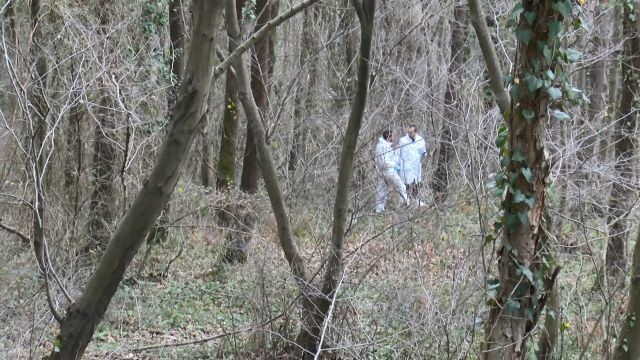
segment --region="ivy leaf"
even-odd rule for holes
[[[533,208],[535,204],[535,198],[533,197],[526,197],[524,200],[524,202],[528,205],[530,209],[534,209]]]
[[[493,239],[493,236],[491,234],[488,234],[487,236],[486,234],[485,241],[488,245]]]
[[[570,0],[565,0],[561,2],[557,2],[552,6],[559,12],[560,12],[563,17],[567,19],[571,17],[572,13],[572,4]]]
[[[522,4],[523,3],[517,3],[514,7],[512,11],[512,12],[514,15],[518,15],[522,13],[525,10]]]
[[[582,25],[582,22],[580,18],[576,17],[573,22],[574,30],[578,30]]]
[[[521,172],[527,181],[528,182],[530,182],[532,177],[532,173],[530,169],[527,167],[523,167],[521,170]]]
[[[528,224],[528,220],[527,213],[526,211],[521,211],[519,212],[518,212],[517,216],[523,226],[525,226]]]
[[[531,62],[532,66],[534,69],[538,69],[540,64],[540,60],[538,59],[533,59],[529,62]]]
[[[498,288],[500,284],[500,280],[498,278],[494,278],[487,281],[488,286],[488,290],[498,289],[496,288]]]
[[[525,81],[527,82],[528,86],[530,92],[536,91],[538,89],[543,86],[542,80],[540,79],[536,76],[530,71],[526,71],[524,77]]]
[[[533,274],[530,269],[523,265],[520,268],[523,274],[526,276],[530,283],[533,283]]]
[[[550,48],[545,44],[543,49],[543,53],[547,62],[547,64],[550,64],[552,60],[552,52]]]
[[[520,303],[516,300],[510,300],[507,305],[507,307],[510,311],[514,311],[520,308]]]
[[[505,85],[510,84],[513,80],[513,76],[509,74],[505,74],[504,76],[503,74],[503,80]]]
[[[558,120],[563,121],[569,119],[569,116],[564,112],[557,110],[555,110],[554,113],[554,115]]]
[[[525,18],[527,22],[531,25],[532,25],[536,18],[536,15],[538,15],[534,12],[526,12],[524,15]]]
[[[512,18],[510,18],[507,22],[505,26],[507,28],[514,28],[518,26],[518,23],[516,19]]]
[[[506,225],[508,229],[513,229],[513,228],[516,223],[518,218],[516,215],[509,213],[507,214],[505,214],[505,225]]]
[[[522,112],[523,117],[526,119],[527,123],[531,123],[534,116],[534,111],[530,109],[524,109]]]
[[[512,98],[517,98],[519,95],[521,91],[521,87],[519,84],[515,84],[510,88],[509,92]]]
[[[579,51],[572,49],[568,49],[566,50],[567,60],[570,62],[575,62],[581,57],[582,53]]]
[[[519,190],[516,190],[516,193],[513,200],[513,204],[516,204],[522,202],[526,199],[525,195]]]
[[[517,38],[522,41],[525,45],[528,45],[533,35],[532,29],[528,29],[518,28],[515,33],[516,33]]]
[[[562,97],[562,92],[559,88],[555,87],[549,87],[547,90],[548,93],[553,100],[557,100],[558,98]]]
[[[518,161],[516,162],[526,163],[526,159],[518,148],[513,151],[512,158],[511,156],[512,161]]]
[[[499,222],[494,222],[493,226],[495,231],[499,231],[502,227],[502,222],[501,222],[497,221]]]
[[[562,30],[562,26],[563,27],[562,23],[554,19],[550,19],[547,24],[547,34],[549,38],[553,38],[559,35]]]
[[[496,182],[497,181],[493,180],[485,185],[487,189],[491,189],[496,187]]]
[[[555,79],[555,75],[549,68],[546,72],[546,75],[550,80],[554,80]]]

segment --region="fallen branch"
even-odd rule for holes
[[[14,228],[4,224],[0,221],[0,229],[2,229],[19,237],[22,241],[24,243],[28,245],[31,243],[31,239],[26,235],[20,231]]]
[[[196,340],[175,343],[165,344],[160,344],[152,345],[131,349],[128,351],[135,352],[172,347],[175,347],[198,344],[207,342],[230,336],[249,331],[258,329],[263,327],[284,316],[284,312],[277,316],[266,321],[256,326],[241,329],[223,333],[219,334],[209,337]]]

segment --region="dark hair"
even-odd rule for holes
[[[407,127],[410,128],[412,128],[416,131],[414,132],[418,132],[418,129],[416,125],[415,124],[411,124]]]
[[[389,136],[392,136],[393,134],[394,133],[390,130],[385,130],[384,132],[383,130],[382,136],[384,140],[388,140]]]

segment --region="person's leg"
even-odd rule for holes
[[[409,199],[407,193],[406,186],[397,173],[392,173],[394,174],[389,174],[387,177],[388,182],[393,188],[395,190],[399,193],[402,198],[405,205],[409,205]]]
[[[380,212],[384,211],[386,199],[388,193],[389,187],[386,180],[384,176],[379,176],[377,183],[376,189],[375,200],[376,206],[375,211]]]

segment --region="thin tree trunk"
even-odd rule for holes
[[[116,115],[113,108],[114,102],[111,96],[108,92],[109,84],[108,78],[111,74],[107,72],[100,78],[101,88],[105,89],[99,100],[98,119],[98,124],[95,130],[95,135],[92,171],[93,181],[90,203],[90,216],[88,233],[98,248],[104,249],[108,243],[110,231],[110,227],[113,223],[115,218],[115,211],[112,207],[114,198],[113,193],[113,182],[115,173],[116,153],[114,142],[116,123]],[[108,27],[111,23],[109,14],[112,5],[110,0],[102,0],[99,6],[97,15],[101,28],[101,33],[107,43],[103,46],[108,48],[106,53],[111,55],[112,51],[107,39]]]
[[[454,17],[451,21],[451,61],[448,70],[448,77],[446,90],[444,99],[445,109],[445,117],[446,121],[456,122],[460,107],[457,91],[460,81],[460,74],[459,74],[463,59],[463,48],[466,40],[467,18],[466,13],[467,11],[466,6],[459,5],[454,8]],[[451,163],[453,159],[453,127],[448,123],[443,123],[443,132],[440,141],[440,147],[437,164],[434,174],[432,185],[435,203],[441,203],[446,199],[448,194]]]
[[[620,106],[617,114],[614,135],[614,156],[616,160],[614,168],[616,177],[612,187],[608,208],[609,213],[607,221],[610,225],[606,256],[607,272],[609,276],[619,277],[626,273],[626,261],[625,246],[627,238],[627,222],[626,218],[630,199],[633,193],[633,183],[635,169],[634,160],[636,141],[635,137],[636,117],[634,108],[635,102],[634,97],[638,87],[636,78],[640,64],[640,43],[636,21],[628,18],[638,15],[635,10],[629,9],[628,4],[624,4],[623,30],[625,42],[624,57],[622,63],[622,71],[623,75]]]
[[[618,110],[619,99],[620,69],[619,63],[620,51],[617,50],[613,52],[609,70],[608,80],[609,86],[607,112],[608,116],[603,117],[603,128],[613,122],[614,117]],[[611,44],[622,44],[622,14],[621,5],[615,3],[613,12],[611,15],[611,23],[613,24]],[[601,138],[600,143],[599,159],[601,163],[606,162],[611,152],[609,147],[612,131],[606,130]]]
[[[306,67],[306,71],[301,72],[304,83],[301,90],[297,92],[294,102],[294,118],[293,143],[290,150],[288,168],[291,178],[295,178],[295,172],[298,166],[299,159],[303,157],[304,148],[303,146],[306,142],[305,122],[303,120],[307,118],[313,102],[312,95],[316,80],[317,74],[317,66],[316,61],[311,59],[311,55],[316,43],[314,35],[314,30],[319,17],[319,9],[316,7],[305,9],[303,21],[303,32],[301,41],[300,66],[302,68]]]
[[[620,340],[615,350],[613,360],[635,360],[640,358],[640,330],[640,326],[638,322],[640,315],[640,231],[638,231],[633,253],[631,281],[630,283],[628,304],[625,316],[623,320]]]
[[[538,340],[538,348],[536,355],[538,360],[550,360],[554,359],[554,352],[558,340],[560,312],[560,294],[558,286],[554,286],[548,294],[547,292],[548,299],[546,303],[546,312],[543,330]],[[547,254],[551,253],[552,244],[549,240],[549,233],[553,233],[555,228],[553,218],[549,215],[548,206],[544,212],[544,217],[546,221],[545,230],[542,236],[543,246],[543,251]],[[546,272],[547,278],[552,278],[557,275],[555,265],[550,265]]]
[[[269,36],[266,36],[256,42],[253,51],[251,65],[251,87],[254,99],[258,107],[263,125],[266,125],[269,109],[267,86],[269,82],[268,74],[269,58]],[[240,188],[243,191],[251,194],[257,192],[261,175],[257,151],[255,134],[253,132],[252,127],[248,127],[245,148]],[[268,0],[257,0],[255,10],[256,14],[261,14],[258,18],[253,32],[259,31],[271,18],[271,8],[268,4]]]
[[[591,90],[590,102],[588,110],[588,120],[587,129],[597,129],[601,121],[602,116],[606,103],[606,76],[605,69],[606,60],[602,55],[608,46],[606,35],[607,30],[605,24],[606,18],[602,10],[602,4],[595,5],[594,17],[597,21],[594,26],[595,35],[591,38],[594,45],[594,54],[599,57],[592,65],[590,70]],[[595,151],[596,140],[601,136],[592,131],[589,131],[583,148],[582,155],[583,160],[594,155]]]
[[[313,359],[315,354],[319,352],[323,342],[324,325],[331,320],[328,318],[330,309],[333,305],[339,289],[339,285],[343,278],[343,251],[346,229],[355,154],[360,130],[367,101],[370,72],[370,61],[372,49],[376,0],[351,0],[360,21],[361,39],[358,60],[356,87],[341,154],[336,194],[333,211],[332,246],[322,284],[322,294],[314,299],[303,312],[303,325],[296,341],[299,346],[305,350],[304,358]]]
[[[230,183],[234,181],[235,175],[237,138],[238,138],[239,103],[237,91],[237,80],[232,72],[226,72],[225,99],[225,105],[218,161],[216,187],[218,190],[225,191],[229,190]],[[236,3],[236,14],[240,16],[245,0],[238,0]],[[231,54],[233,48],[238,46],[231,44],[232,39],[229,39],[228,49]]]
[[[151,173],[117,227],[98,265],[77,301],[70,306],[62,322],[56,342],[57,346],[49,356],[49,360],[77,360],[81,358],[133,258],[136,254],[145,237],[167,203],[180,176],[186,157],[193,142],[197,127],[202,121],[207,109],[207,102],[213,69],[213,62],[223,7],[223,1],[214,1],[194,0],[192,7],[194,22],[185,75],[185,79],[180,88],[180,96],[168,127],[168,132],[158,154],[156,162]]]

